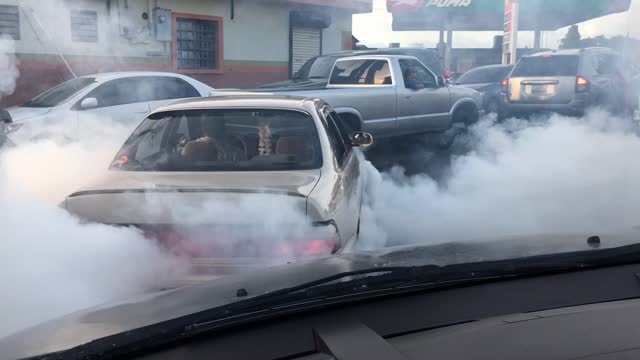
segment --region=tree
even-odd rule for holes
[[[581,35],[579,29],[577,25],[572,25],[563,39],[561,40],[560,47],[562,49],[579,48],[581,44]]]

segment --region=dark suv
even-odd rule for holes
[[[313,89],[326,86],[333,66],[337,60],[341,58],[362,55],[401,55],[414,56],[430,69],[433,73],[439,76],[444,75],[444,68],[436,50],[432,49],[416,48],[386,48],[384,49],[376,49],[356,51],[347,51],[339,53],[319,56],[310,59],[296,72],[291,80],[266,84],[258,87],[260,89],[267,89],[289,87],[296,90]]]
[[[463,74],[456,80],[455,85],[471,88],[483,94],[483,108],[488,112],[497,113],[500,108],[502,93],[502,85],[503,81],[513,69],[513,65],[491,65],[475,68]]]
[[[614,113],[625,112],[629,107],[629,97],[626,90],[627,86],[626,73],[620,54],[608,48],[590,48],[586,49],[574,49],[542,52],[521,58],[503,84],[505,98],[504,115],[515,115],[541,111],[548,111],[580,116],[591,106],[600,106]]]

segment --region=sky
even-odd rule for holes
[[[375,10],[371,13],[353,15],[353,33],[362,43],[370,47],[384,47],[393,42],[399,42],[403,46],[416,46],[435,47],[438,40],[438,32],[421,32],[413,31],[395,32],[391,30],[392,16],[386,12],[386,0],[373,0]],[[631,8],[628,13],[616,14],[592,20],[579,24],[580,31],[583,37],[591,37],[603,34],[607,36],[628,34],[633,37],[640,38],[640,27],[631,25],[636,21],[640,20],[640,0],[633,0]],[[501,33],[494,32],[454,32],[453,47],[493,47],[493,36]],[[549,48],[557,48],[560,40],[567,33],[567,28],[563,28],[556,31],[543,33],[542,42],[542,47]],[[533,32],[520,32],[519,37],[519,47],[533,47]]]

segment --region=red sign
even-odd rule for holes
[[[414,11],[420,9],[424,5],[426,0],[387,0],[387,9],[389,12],[404,11]]]

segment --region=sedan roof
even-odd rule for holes
[[[128,71],[124,72],[111,72],[99,73],[82,76],[82,78],[94,78],[99,81],[116,79],[123,78],[135,77],[154,76],[161,76],[182,78],[186,78],[186,76],[180,74],[168,72],[141,71],[140,71]]]
[[[242,93],[236,94],[226,93],[219,95],[215,95],[205,98],[188,99],[180,101],[158,108],[155,113],[159,112],[202,109],[223,108],[278,108],[303,109],[306,102],[310,102],[321,101],[318,99],[299,96],[276,95],[261,93]]]

